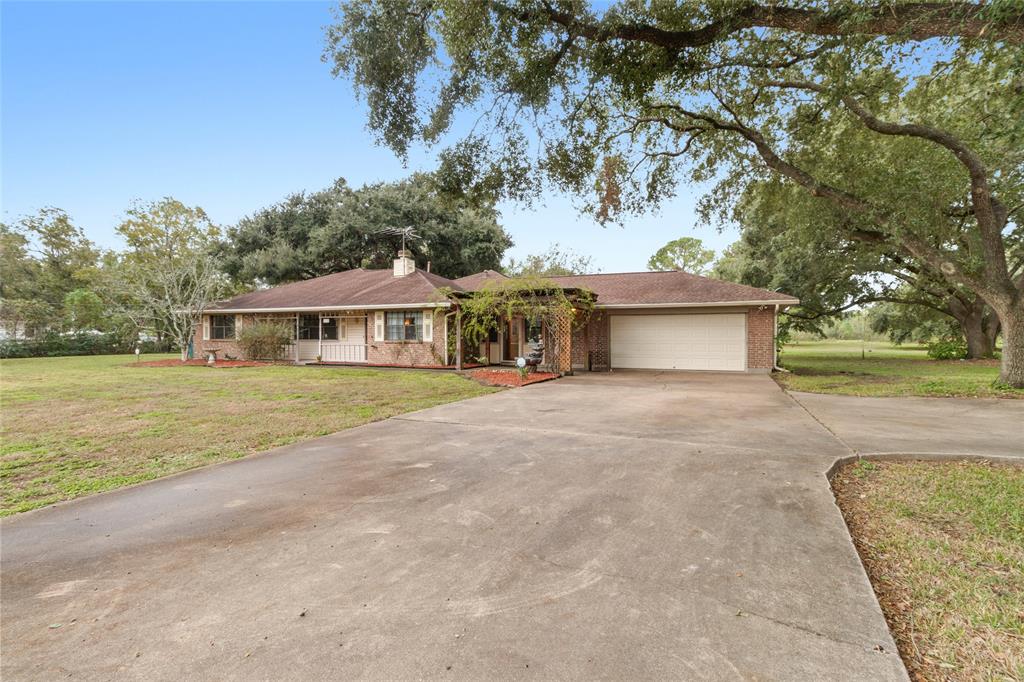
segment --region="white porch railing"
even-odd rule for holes
[[[331,362],[362,363],[366,362],[366,356],[367,346],[363,344],[323,343],[321,350],[321,358],[323,362]]]

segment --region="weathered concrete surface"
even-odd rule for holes
[[[822,473],[847,450],[766,376],[630,373],[570,378],[440,407],[226,464],[8,519],[2,523],[2,678],[186,679],[460,678],[906,679],[903,668]]]
[[[793,392],[792,396],[814,415],[819,421],[859,454],[884,454],[891,453],[967,455],[1024,457],[1024,401],[1003,399],[911,398],[870,398]]]

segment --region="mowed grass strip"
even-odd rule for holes
[[[126,355],[5,360],[0,363],[0,515],[7,515],[92,493],[107,490],[333,432],[418,409],[497,391],[452,373],[351,368],[275,366],[249,368],[167,367],[136,367]]]
[[[928,358],[924,348],[917,346],[897,346],[882,342],[830,341],[787,343],[780,357],[781,365],[791,373],[775,373],[776,379],[788,390],[864,396],[990,397],[1009,398],[1024,398],[1024,390],[995,386],[999,373],[999,360],[939,361]]]
[[[843,469],[833,481],[835,494],[911,676],[920,680],[1024,680],[1024,467],[973,462],[914,462],[906,463],[862,461]]]

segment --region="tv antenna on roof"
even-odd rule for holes
[[[398,236],[401,236],[402,242],[401,251],[406,252],[406,241],[418,240],[422,238],[421,235],[416,232],[414,226],[408,226],[406,227],[389,227],[381,229],[380,232],[386,234]]]

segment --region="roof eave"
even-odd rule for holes
[[[237,314],[250,313],[297,312],[346,311],[435,308],[450,308],[451,302],[440,302],[385,304],[334,305],[319,305],[276,307],[247,307],[219,308],[211,307],[205,310],[209,313],[233,313]]]
[[[772,305],[787,306],[799,304],[799,299],[785,299],[783,300],[756,300],[734,301],[694,302],[670,302],[648,303],[623,303],[605,304],[597,303],[595,307],[601,309],[627,309],[650,308],[673,308],[696,307],[743,307]]]

